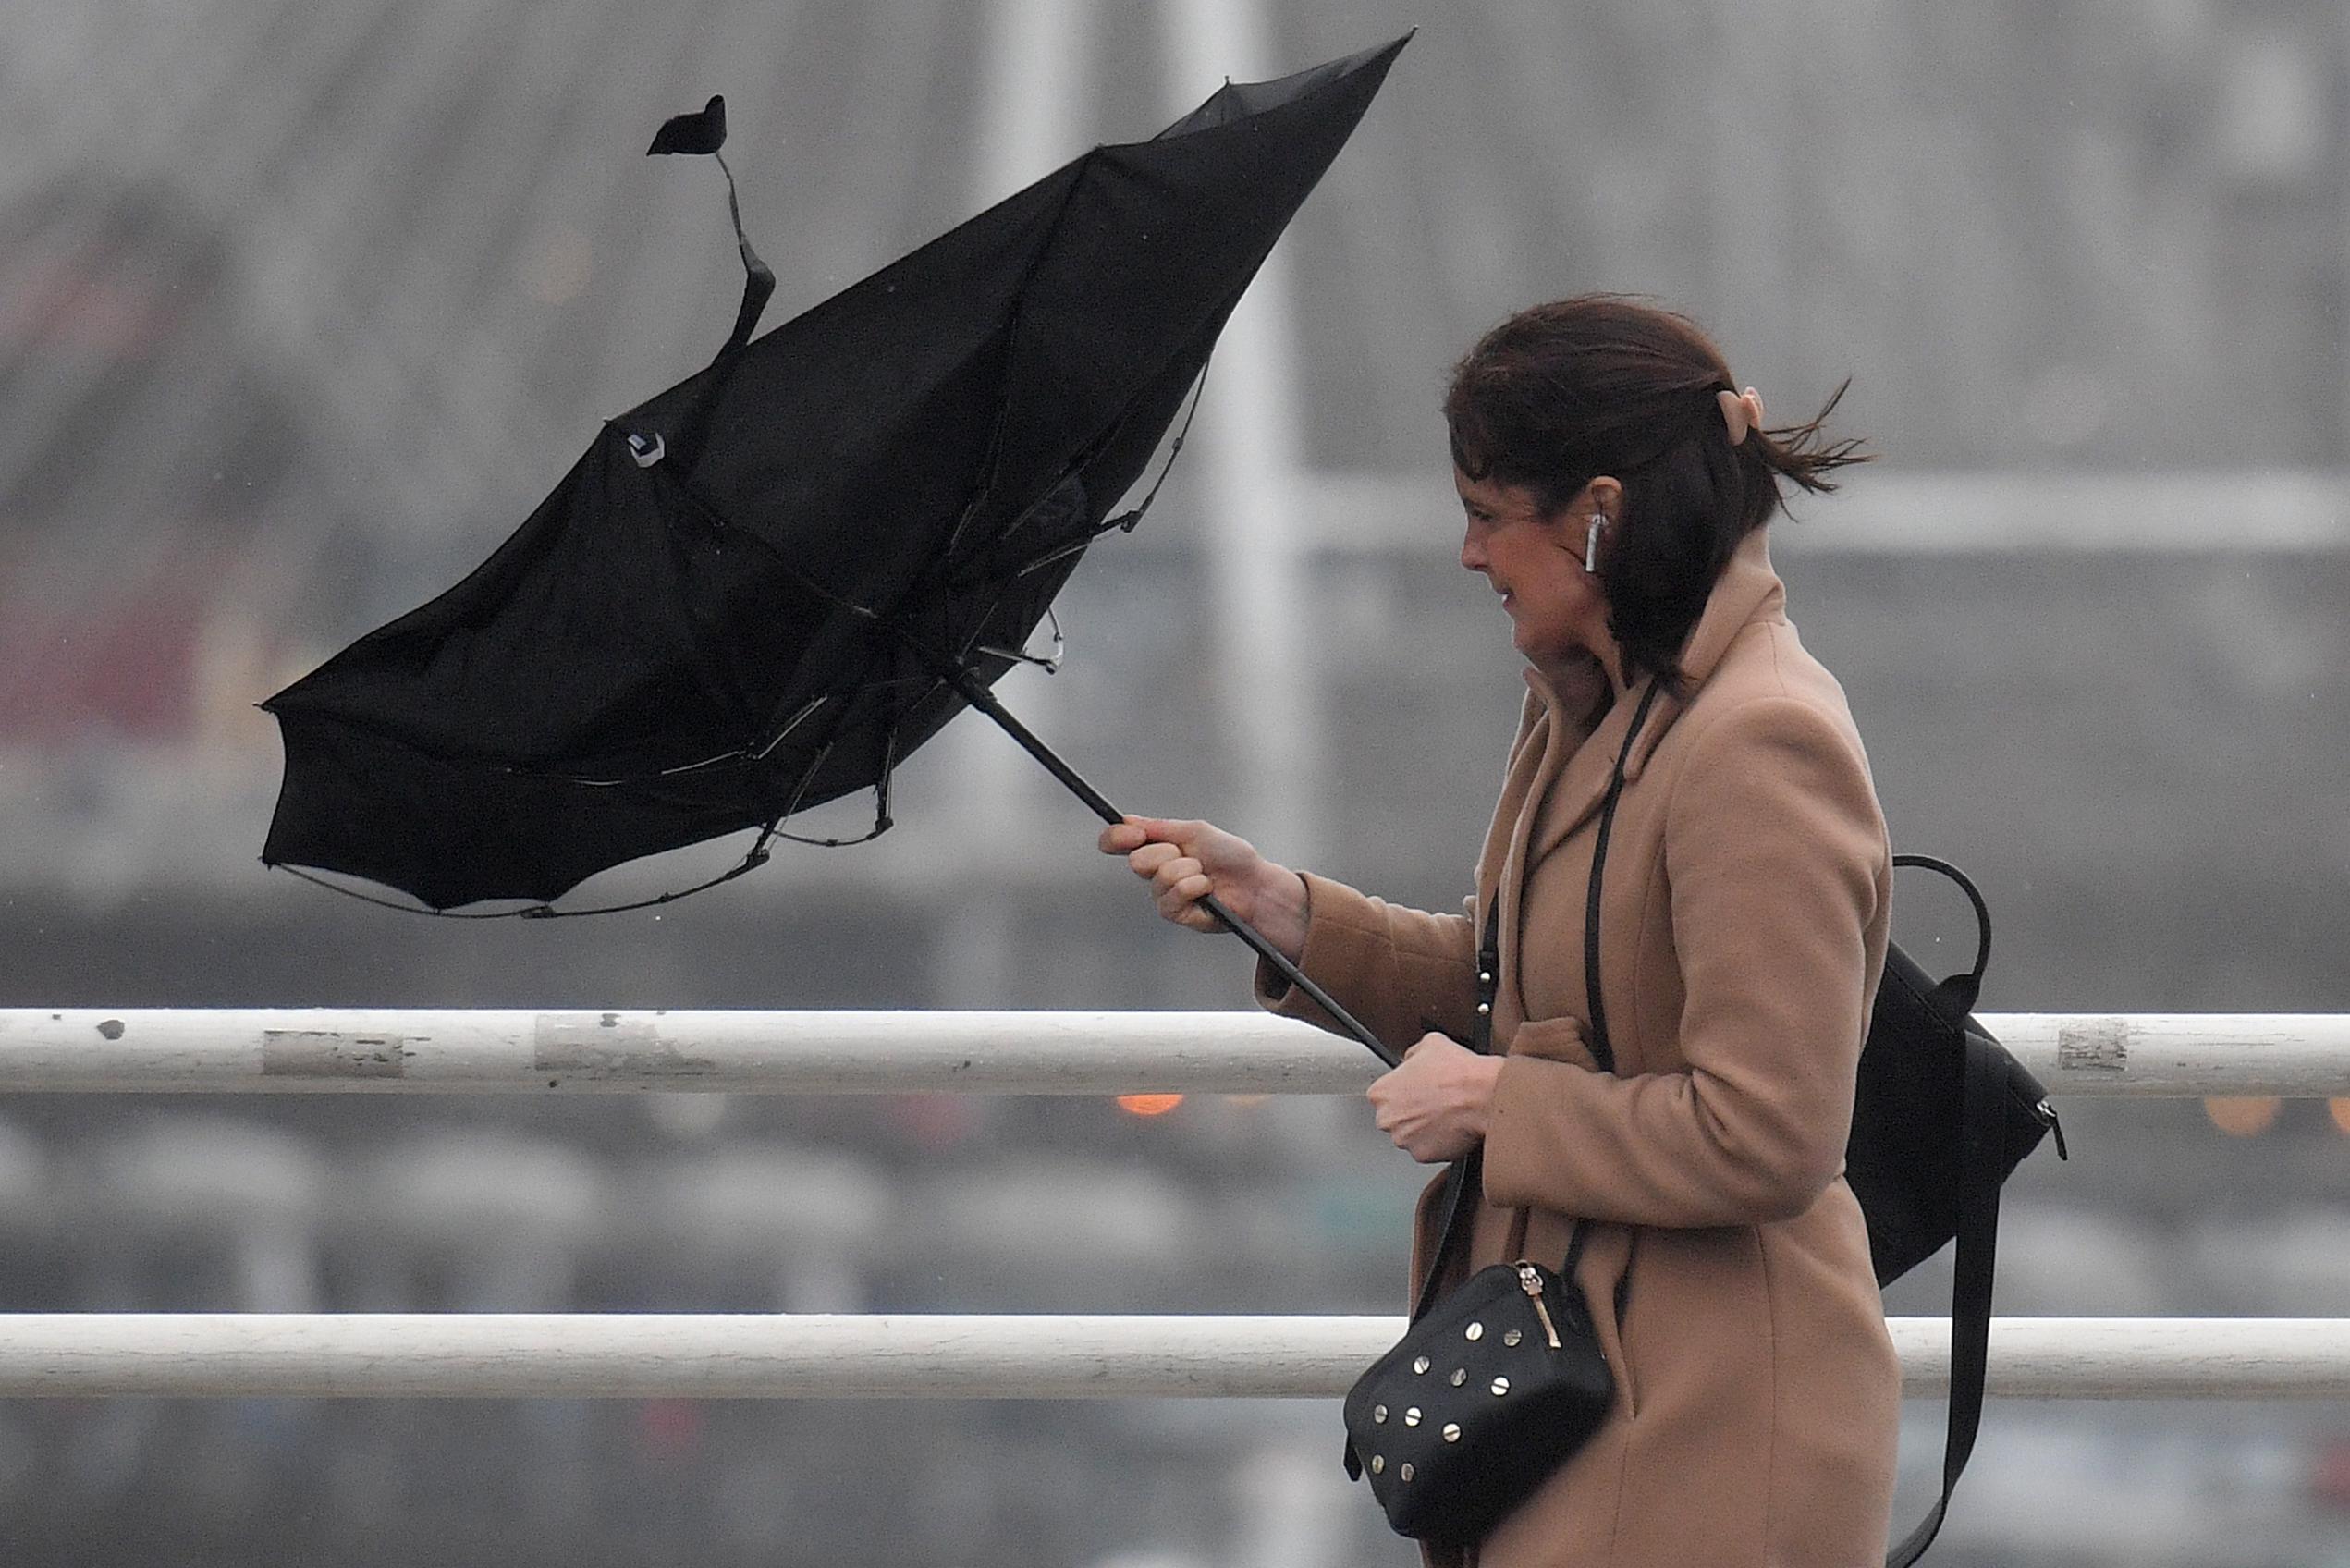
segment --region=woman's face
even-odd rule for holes
[[[1512,645],[1540,670],[1588,653],[1612,664],[1614,651],[1599,575],[1585,570],[1584,552],[1594,510],[1612,519],[1611,502],[1621,497],[1621,486],[1611,478],[1595,480],[1561,511],[1545,518],[1533,491],[1522,486],[1470,478],[1456,468],[1453,479],[1464,510],[1466,526],[1460,559],[1464,568],[1483,574],[1498,594],[1513,624]],[[1601,533],[1601,571],[1605,570],[1607,533]]]

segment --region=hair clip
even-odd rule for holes
[[[1762,401],[1755,387],[1749,386],[1742,393],[1734,393],[1727,389],[1716,391],[1715,398],[1722,411],[1728,432],[1729,444],[1734,447],[1742,444],[1750,431],[1764,426],[1764,410]]]

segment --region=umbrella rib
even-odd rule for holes
[[[273,866],[303,881],[340,895],[395,912],[433,917],[474,920],[515,917],[524,913],[521,909],[469,913],[437,909],[423,905],[399,902],[337,883],[290,863],[277,862]]]
[[[790,803],[766,829],[766,834],[807,846],[825,848],[851,847],[876,839],[895,824],[889,809],[892,778],[897,760],[899,724],[893,721],[886,732],[879,775],[874,786],[875,800],[875,825],[866,833],[855,839],[820,839],[784,831],[776,826],[794,814],[823,761],[830,754],[833,745],[828,742],[811,764]]]
[[[1023,577],[1087,548],[1112,530],[1132,533],[1153,505],[1184,447],[1204,395],[1206,377],[1212,360],[1212,351],[1203,359],[1193,386],[1191,405],[1182,423],[1170,443],[1159,473],[1139,503],[1129,511],[1103,521],[1080,539],[1068,542],[1016,569],[1012,576]]]
[[[1027,295],[1074,202],[1077,189],[1094,168],[1099,149],[1091,149],[1075,160],[1069,188],[1011,293],[1013,306],[1007,334],[1005,359],[1007,378],[1019,348],[1027,312]],[[992,495],[998,479],[1004,434],[1009,419],[1009,398],[998,401],[988,442],[985,476],[967,502],[950,532],[941,559],[951,559],[966,531],[983,503]]]
[[[1053,652],[1050,655],[1037,655],[1026,652],[1024,647],[1016,650],[984,643],[977,648],[980,653],[1040,668],[1049,674],[1057,674],[1066,647],[1066,640],[1054,608],[1048,605],[1045,613],[1051,627]]]

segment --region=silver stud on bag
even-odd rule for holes
[[[1428,1370],[1431,1364],[1427,1356],[1421,1356],[1414,1359],[1413,1368],[1414,1375],[1424,1375]]]
[[[1406,1427],[1416,1427],[1422,1421],[1422,1411],[1417,1407],[1409,1407],[1405,1412],[1403,1417],[1403,1423]]]
[[[1490,1015],[1491,1011],[1490,1003],[1480,1002],[1476,1004],[1475,1012],[1481,1016]]]
[[[1507,1378],[1496,1378],[1490,1386],[1492,1394],[1498,1397],[1505,1395],[1509,1390],[1510,1385]]]
[[[1448,1424],[1442,1430],[1443,1440],[1449,1443],[1458,1441],[1461,1435],[1461,1427],[1456,1424]]]
[[[1477,974],[1477,981],[1481,984],[1491,984],[1495,977],[1491,972],[1480,970]]]
[[[1472,1342],[1482,1339],[1484,1332],[1484,1327],[1481,1322],[1473,1322],[1467,1325],[1465,1331],[1465,1338]]]
[[[1369,1465],[1370,1471],[1375,1475],[1384,1473],[1385,1464],[1384,1456],[1376,1454],[1371,1457]]]
[[[1384,1424],[1388,1417],[1388,1408],[1383,1404],[1375,1406],[1373,1415],[1375,1423]]]
[[[1464,1385],[1467,1374],[1464,1368],[1456,1368],[1450,1375],[1449,1380],[1450,1385],[1457,1388]]]
[[[1405,1482],[1409,1482],[1414,1478],[1414,1469],[1413,1464],[1407,1462],[1401,1465],[1400,1470],[1401,1479]]]
[[[1513,1328],[1505,1332],[1502,1341],[1505,1346],[1512,1347],[1517,1346],[1523,1340],[1523,1331]]]

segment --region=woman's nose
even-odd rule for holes
[[[1487,568],[1488,558],[1476,531],[1472,528],[1465,530],[1459,557],[1461,565],[1466,570],[1482,572]]]

